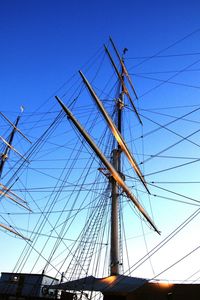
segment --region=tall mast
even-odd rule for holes
[[[120,271],[120,263],[119,246],[120,240],[119,231],[119,199],[120,201],[119,194],[119,187],[116,181],[112,179],[112,195],[111,200],[112,198],[111,211],[111,264],[110,275],[119,275]],[[122,111],[124,104],[124,76],[123,69],[122,67],[121,77],[123,81],[120,86],[121,91],[117,100],[117,123],[116,125],[120,134],[122,131]],[[119,143],[117,143],[117,149],[113,149],[112,154],[112,162],[113,166],[120,175],[121,176],[122,176],[121,169],[121,147]]]
[[[124,94],[126,95],[137,117],[138,121],[142,124],[142,122],[135,106],[125,85],[124,78],[126,76],[130,82],[129,76],[125,67],[123,58],[116,53],[119,59],[121,66],[121,74],[118,70],[106,46],[105,45],[105,50],[116,73],[120,84],[119,96],[117,100],[117,120],[115,124],[105,109],[103,104],[97,95],[89,82],[81,71],[79,71],[84,83],[102,115],[107,123],[116,141],[116,148],[112,150],[111,156],[112,156],[111,162],[108,160],[87,132],[75,117],[69,109],[58,96],[54,96],[62,108],[69,120],[73,123],[85,140],[96,154],[110,174],[111,190],[111,227],[110,270],[110,275],[120,275],[120,264],[121,266],[119,251],[120,238],[119,223],[119,202],[121,193],[125,193],[128,199],[130,199],[155,231],[160,234],[151,218],[131,191],[126,184],[124,180],[125,179],[121,169],[121,153],[123,152],[129,161],[138,177],[148,193],[150,193],[145,180],[137,163],[128,148],[122,136],[122,112],[124,105]],[[115,52],[117,51],[112,41]]]

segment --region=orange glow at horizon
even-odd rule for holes
[[[158,283],[159,287],[164,288],[171,288],[174,284],[170,282],[166,281],[163,281]]]
[[[107,284],[111,284],[115,282],[117,279],[117,275],[113,275],[102,279],[101,281],[107,283]]]

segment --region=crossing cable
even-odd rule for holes
[[[169,171],[180,168],[180,167],[184,167],[198,162],[200,161],[200,157],[199,159],[196,159],[196,160],[184,163],[170,167],[156,171],[150,173],[144,174],[145,177],[161,173]]]
[[[200,109],[199,105],[198,108],[196,108],[193,110],[179,117],[178,117],[175,119],[163,125],[156,122],[150,118],[149,118],[144,115],[142,115],[142,117],[147,119],[149,121],[159,126],[158,128],[152,130],[137,138],[135,140],[142,138],[143,138],[164,128],[165,129],[170,125],[180,120],[184,120],[185,118],[186,117],[200,110]],[[133,110],[129,107],[126,108],[132,111]]]
[[[182,69],[177,72],[173,75],[169,77],[165,80],[152,88],[147,91],[141,95],[139,96],[139,100],[140,99],[145,96],[151,92],[155,90],[164,84],[168,83],[169,81],[179,75],[187,70],[187,69],[200,62],[200,59],[199,59],[194,62],[188,65]]]
[[[180,232],[192,221],[198,216],[200,212],[200,208],[199,208],[194,212],[183,222],[174,230],[157,245],[153,248],[146,254],[129,268],[121,275],[125,275],[129,276],[137,269],[142,265],[151,257],[167,244],[175,236]],[[200,249],[200,246],[197,247],[188,253],[183,257],[179,260],[163,271],[155,276],[156,277],[151,278],[151,280],[155,279],[160,275],[180,262],[192,254],[199,249]],[[117,284],[121,281],[123,282],[123,277],[117,281],[116,285]],[[106,292],[106,289],[109,288],[109,283],[107,287],[106,286],[103,292]],[[114,282],[112,285],[115,286]]]
[[[190,52],[186,53],[179,53],[175,54],[161,55],[157,55],[154,57],[150,56],[146,56],[130,57],[125,57],[126,60],[137,59],[144,59],[159,58],[177,57],[191,56],[200,55],[200,52]]]
[[[176,265],[184,260],[188,257],[190,256],[195,252],[200,249],[200,245],[198,246],[191,251],[189,252],[178,260],[162,271],[154,276],[154,277],[149,280],[155,280],[156,278],[164,273],[175,266]]]
[[[152,196],[169,200],[182,203],[185,204],[199,206],[200,204],[200,200],[194,199],[196,198],[189,197],[183,194],[178,193],[174,191],[161,187],[155,184],[158,183],[168,183],[166,184],[171,183],[169,184],[176,183],[174,184],[180,183],[184,184],[187,183],[189,184],[194,183],[199,184],[200,182],[157,182],[151,181],[153,182],[147,182],[148,184],[149,185],[156,188],[172,194],[180,197],[183,198],[187,199],[196,203],[196,204],[180,200],[172,198],[166,197],[156,194],[152,193],[151,196]],[[126,175],[126,177],[133,178],[132,176]],[[139,191],[144,193],[146,193],[143,191]],[[134,187],[135,186],[131,187],[134,188]]]
[[[183,37],[184,38],[179,39],[168,46],[160,50],[153,55],[144,59],[143,61],[137,64],[130,68],[130,70],[141,65],[146,62],[153,58],[157,57],[160,54],[168,50],[178,44],[187,39],[193,35],[200,32],[200,28],[197,28],[197,29],[188,34]]]
[[[153,182],[148,182],[148,186],[149,185],[156,188],[172,194],[178,196],[182,198],[187,199],[196,203],[197,203],[198,207],[200,204],[200,200],[198,200],[194,198],[187,196],[183,194],[179,193],[176,192],[159,186],[155,184],[155,182],[151,181]],[[171,200],[178,202],[180,202],[185,204],[189,204],[191,203],[180,201],[182,200],[173,199],[171,198],[158,195],[152,194],[152,196],[154,196],[166,199]],[[129,175],[125,175],[127,179],[128,178],[135,179],[135,178]],[[141,192],[145,193],[144,191]],[[131,187],[134,188],[134,186]]]
[[[160,113],[162,112],[155,111],[151,109],[141,109],[141,111],[147,112],[153,114],[161,116],[169,117],[172,118],[176,121],[179,117],[179,116],[170,115],[165,113]],[[184,116],[180,118],[182,119],[180,120],[182,120],[189,123],[200,124],[200,121],[189,119],[184,117]],[[184,107],[178,107],[181,108],[186,108]],[[171,107],[167,108],[165,109],[171,109],[169,108]],[[194,112],[190,112],[189,114],[190,114]],[[199,105],[195,105],[198,106],[199,108]],[[155,129],[158,130],[158,129],[159,128]],[[143,134],[142,136],[144,136]]]
[[[129,73],[129,75],[138,76],[144,75],[159,74],[175,73],[179,72],[181,70],[167,70],[163,71],[151,71],[141,72],[133,73]],[[199,68],[193,68],[195,69],[191,69],[183,71],[184,72],[199,72],[200,70]]]
[[[200,132],[200,129],[197,130],[191,133],[186,136],[185,137],[170,129],[165,126],[167,125],[162,125],[143,115],[143,119],[144,118],[159,126],[159,129],[163,128],[164,129],[168,131],[181,138],[180,140],[172,144],[166,148],[162,150],[154,155],[153,155],[149,158],[148,158],[141,163],[144,163],[163,153],[172,148],[178,144],[184,141],[187,141],[192,144],[198,147],[200,147],[200,144],[196,143],[188,138]],[[169,124],[168,122],[167,126]],[[171,125],[171,122],[170,123]]]
[[[163,79],[152,77],[146,76],[139,74],[134,74],[136,76],[140,78],[156,81],[158,82],[171,84],[179,86],[187,87],[196,89],[200,89],[200,86],[194,85],[183,83],[167,80],[167,81]],[[176,74],[180,72],[178,71],[177,71]],[[132,75],[133,75],[133,74],[129,74]]]

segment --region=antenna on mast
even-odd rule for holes
[[[24,106],[22,105],[21,104],[20,109],[21,113],[25,112],[24,111]]]

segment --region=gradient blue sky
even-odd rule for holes
[[[123,1],[105,0],[98,1],[94,0],[77,1],[59,0],[28,0],[14,0],[6,1],[0,0],[0,86],[2,110],[17,110],[22,103],[29,111],[34,109],[54,92],[70,75],[78,70],[108,38],[110,34],[119,46],[129,48],[129,56],[152,55],[191,32],[199,27],[199,17],[200,5],[198,0],[188,1],[184,0],[168,1],[141,1],[127,0]]]

